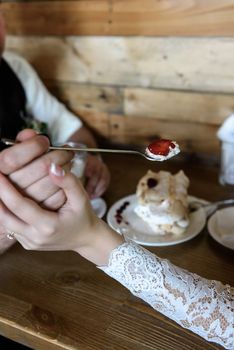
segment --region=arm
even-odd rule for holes
[[[32,66],[22,57],[12,53],[5,52],[4,57],[19,79],[25,91],[27,102],[26,108],[28,113],[34,118],[39,121],[47,124],[52,143],[63,143],[69,139],[73,133],[74,133],[83,125],[81,120],[68,110],[65,105],[58,101],[47,89]]]
[[[90,147],[97,147],[97,144],[93,135],[83,124],[81,120],[67,109],[65,105],[58,101],[46,88],[34,69],[26,60],[19,56],[11,53],[5,53],[4,57],[8,62],[20,80],[24,88],[27,99],[27,111],[36,119],[47,124],[52,143],[64,143],[67,141],[71,141],[83,143]],[[89,154],[87,159],[87,163],[85,173],[87,179],[86,190],[91,198],[95,198],[101,196],[106,190],[110,182],[110,174],[106,165],[100,157]]]
[[[95,139],[92,133],[84,126],[83,126],[77,130],[69,137],[69,141],[83,143],[89,147],[94,148],[98,147]]]
[[[181,325],[181,326],[190,330],[209,341],[217,342],[225,348],[230,349],[234,349],[234,289],[227,285],[226,286],[219,282],[206,279],[177,267],[166,260],[161,259],[143,248],[133,243],[125,243],[111,252],[110,259],[108,265],[104,267],[100,267],[104,272],[121,283],[135,295],[151,305],[155,309]]]
[[[12,230],[17,232],[16,237],[25,248],[40,250],[73,250],[100,267],[107,274],[121,283],[135,295],[149,303],[153,308],[206,339],[220,344],[227,349],[233,349],[234,289],[229,286],[225,286],[219,282],[205,279],[175,266],[166,260],[161,259],[143,248],[133,243],[124,243],[123,238],[110,228],[93,214],[86,194],[75,178],[70,174],[65,175],[61,168],[53,165],[50,174],[54,182],[63,189],[68,200],[61,209],[56,213],[45,211],[32,201],[22,197],[3,176],[0,176],[0,193],[6,206],[15,214],[14,218],[9,212],[5,225]]]

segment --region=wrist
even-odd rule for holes
[[[82,246],[74,250],[86,259],[92,262],[97,265],[102,266],[107,265],[109,260],[110,255],[113,250],[121,244],[122,244],[124,240],[122,236],[118,234],[114,231],[103,221],[99,220],[94,229],[93,233],[90,237],[88,244]]]

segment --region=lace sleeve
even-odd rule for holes
[[[104,267],[98,267],[107,274],[121,283],[135,295],[148,303],[156,310],[177,322],[182,326],[191,330],[207,340],[220,344],[227,349],[234,349],[234,289],[228,285],[224,286],[221,282],[208,280],[197,275],[186,271],[173,265],[169,261],[161,259],[143,248],[133,243],[124,243],[114,250],[111,255],[108,266]]]

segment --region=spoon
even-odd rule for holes
[[[83,148],[76,147],[58,146],[50,146],[49,149],[52,150],[83,151],[88,152],[105,153],[109,153],[128,154],[139,155],[150,161],[162,161],[170,158],[180,152],[179,147],[175,141],[172,141],[163,139],[159,139],[150,144],[144,151],[134,150],[111,149],[95,148],[87,148],[89,147]],[[2,138],[0,142],[6,146],[11,146],[16,144],[16,142],[12,140],[6,138]]]
[[[232,206],[234,203],[234,198],[230,199],[226,199],[218,201],[206,203],[202,203],[196,200],[189,203],[189,209],[192,211],[194,211],[200,208],[203,208],[206,212],[207,216],[210,216],[215,211],[218,209],[224,208],[230,206]]]

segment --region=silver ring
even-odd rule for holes
[[[8,231],[7,236],[7,237],[9,240],[13,240],[15,237],[15,232],[13,231]]]

